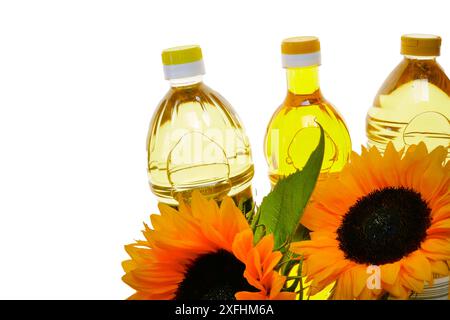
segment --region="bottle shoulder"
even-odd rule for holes
[[[299,115],[313,115],[319,118],[323,116],[335,118],[342,121],[342,117],[334,105],[329,101],[321,94],[320,90],[318,90],[312,94],[306,95],[298,95],[288,92],[286,97],[282,104],[278,108],[275,112],[272,117],[272,121],[276,118],[292,113]]]
[[[151,121],[151,126],[160,125],[165,123],[183,121],[187,125],[197,126],[201,123],[201,127],[216,127],[220,128],[224,126],[230,126],[236,128],[243,128],[240,120],[229,102],[219,93],[203,83],[199,83],[194,85],[177,88],[171,87],[156,108]]]
[[[450,80],[441,66],[433,59],[426,60],[414,59],[403,59],[394,69],[385,80],[378,92],[374,100],[374,105],[379,107],[380,103],[379,97],[382,95],[386,95],[390,94],[402,86],[416,80],[427,80],[428,83],[432,84],[450,96]]]
[[[227,107],[231,107],[228,101],[219,93],[204,83],[200,82],[195,84],[186,86],[178,87],[171,87],[166,94],[162,100],[175,101],[187,101],[210,102],[211,98],[217,101],[221,105],[226,105]]]

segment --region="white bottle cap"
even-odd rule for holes
[[[165,79],[169,80],[172,79],[177,79],[197,76],[205,74],[205,70],[203,61],[202,52],[200,46],[196,45],[185,46],[175,47],[163,50],[162,54],[162,58],[164,69]]]
[[[310,66],[316,65],[320,65],[321,63],[321,55],[320,51],[318,52],[303,54],[282,54],[282,64],[283,68],[290,68]]]
[[[205,74],[205,70],[203,60],[199,60],[194,62],[182,64],[165,65],[163,66],[164,70],[165,79],[168,80],[173,79],[177,79],[196,76]]]

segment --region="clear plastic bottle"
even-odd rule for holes
[[[450,82],[444,71],[436,61],[436,57],[440,55],[441,38],[439,36],[422,34],[409,34],[401,36],[401,54],[405,57],[386,79],[376,96],[372,107],[368,112],[366,122],[366,129],[369,146],[375,146],[383,153],[387,144],[392,141],[397,150],[423,141],[430,151],[439,146],[450,147]],[[434,279],[434,286],[426,285],[422,293],[413,295],[409,299],[435,299],[440,300],[449,298],[449,277]],[[447,152],[447,163],[450,157]]]
[[[384,151],[388,142],[392,141],[395,147],[399,149],[424,141],[430,151],[440,145],[450,148],[450,81],[439,64],[435,61],[440,52],[441,38],[433,35],[411,34],[402,36],[401,41],[401,53],[404,57],[397,67],[390,74],[376,95],[372,108],[367,112],[366,129],[369,146],[376,146],[380,151]]]
[[[179,198],[189,201],[193,190],[198,190],[209,198],[219,200],[226,195],[233,197],[238,205],[251,206],[252,200],[251,181],[254,171],[249,141],[237,116],[228,102],[221,96],[202,82],[204,67],[201,49],[199,46],[184,46],[164,50],[162,54],[165,78],[170,81],[170,89],[157,107],[149,128],[147,143],[148,163],[148,175],[151,189],[160,202],[176,206]]]
[[[343,119],[335,109],[322,95],[319,84],[320,46],[318,38],[314,37],[296,37],[286,39],[281,43],[283,67],[286,68],[288,89],[286,98],[282,104],[275,112],[267,128],[265,139],[265,154],[269,169],[269,175],[272,186],[276,184],[280,177],[294,173],[298,169],[302,169],[312,152],[319,142],[320,132],[317,122],[323,127],[325,134],[325,151],[321,173],[321,178],[338,173],[347,162],[352,149],[350,137]]]
[[[313,150],[317,147],[320,137],[319,123],[325,131],[325,149],[323,162],[319,179],[329,178],[335,176],[343,169],[349,158],[352,149],[350,137],[343,119],[331,104],[322,96],[319,83],[319,65],[321,64],[320,45],[318,38],[314,37],[296,37],[286,39],[281,43],[283,68],[286,68],[288,91],[284,101],[274,114],[267,128],[265,139],[265,154],[269,169],[269,176],[272,187],[278,182],[279,178],[293,173],[298,169],[302,170]],[[316,300],[323,300],[328,298],[335,284],[331,284],[323,290],[310,298]],[[310,284],[306,282],[306,278],[302,278],[303,287],[307,288]],[[291,275],[297,275],[295,268],[291,271]],[[309,291],[305,290],[304,297],[309,296]]]

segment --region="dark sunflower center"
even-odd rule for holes
[[[427,230],[431,223],[430,209],[427,204],[416,191],[402,187],[398,188],[390,187],[375,191],[359,199],[346,213],[340,226],[337,231],[337,239],[340,244],[340,249],[345,253],[346,258],[362,264],[380,265],[397,261],[420,247],[421,242],[425,239]]]
[[[241,291],[256,291],[246,280],[243,275],[245,270],[245,265],[230,253],[224,250],[220,250],[216,252],[203,255],[197,258],[187,269],[184,279],[179,286],[175,298],[177,300],[235,300],[234,294]]]

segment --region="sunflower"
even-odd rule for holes
[[[310,230],[311,240],[293,243],[290,249],[304,258],[302,272],[311,282],[312,295],[336,280],[333,299],[375,299],[387,293],[392,297],[405,300],[414,292],[422,292],[426,283],[433,284],[433,278],[449,275],[450,251],[450,203],[449,188],[450,184],[449,163],[443,165],[448,151],[442,146],[428,153],[425,144],[421,143],[406,150],[396,151],[390,143],[383,157],[375,147],[368,149],[363,148],[361,156],[353,152],[350,162],[336,179],[329,179],[317,185],[310,204],[305,211],[301,223]],[[374,286],[369,284],[374,265],[379,271],[379,284]]]
[[[278,274],[274,269],[282,257],[281,252],[273,251],[274,241],[272,235],[265,236],[255,246],[252,231],[242,212],[237,208],[231,198],[226,197],[219,207],[214,200],[207,200],[198,192],[194,191],[191,206],[181,203],[178,210],[162,204],[159,205],[161,215],[151,215],[152,229],[145,225],[144,236],[146,241],[139,241],[124,247],[132,259],[123,262],[123,267],[126,273],[122,280],[137,291],[130,299],[272,299],[295,299],[295,294],[281,291],[287,278]]]

